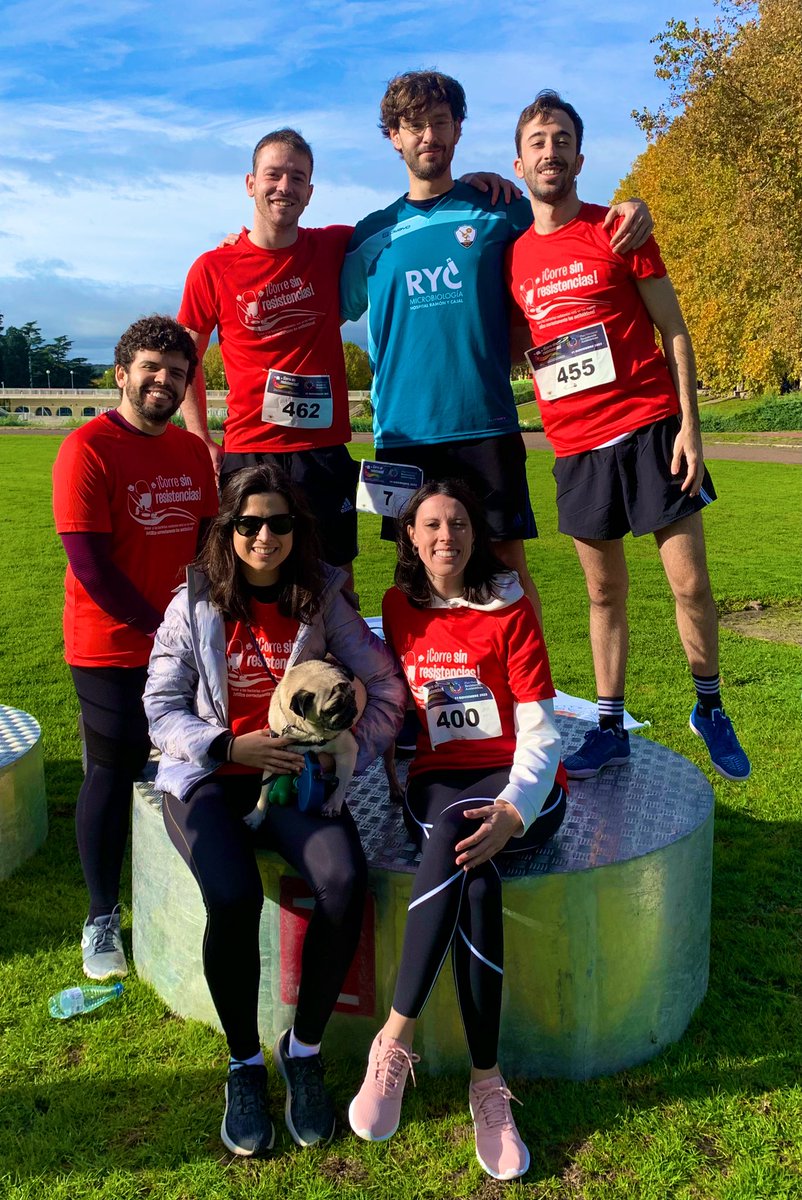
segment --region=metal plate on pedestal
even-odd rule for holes
[[[501,869],[507,879],[535,873],[565,873],[620,863],[666,847],[696,830],[708,818],[714,803],[711,784],[691,762],[656,742],[634,735],[630,736],[631,760],[626,766],[605,769],[591,780],[571,781],[566,818],[556,836],[538,853],[518,855]],[[413,873],[419,860],[416,848],[408,839],[399,807],[389,800],[387,782],[382,762],[377,759],[363,775],[353,781],[348,794],[348,805],[355,818],[370,866]],[[577,749],[589,725],[573,718],[556,718],[563,740],[563,758]],[[397,761],[400,782],[405,783],[409,760]],[[146,789],[149,801],[160,808],[161,798],[149,785]],[[152,780],[156,770],[152,762],[144,775]]]
[[[35,746],[41,735],[41,729],[35,718],[26,712],[0,704],[0,769],[14,762]]]

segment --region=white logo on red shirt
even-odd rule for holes
[[[313,283],[305,283],[300,276],[293,276],[276,282],[268,282],[259,290],[247,289],[236,295],[238,315],[244,327],[256,333],[266,335],[272,333],[279,325],[284,329],[298,329],[309,325],[325,314],[317,310],[297,307],[299,303],[313,299],[315,295]]]
[[[174,477],[157,476],[150,482],[141,479],[127,486],[128,514],[140,525],[146,528],[154,528],[166,522],[170,522],[184,526],[188,523],[195,524],[196,518],[191,511],[178,506],[182,503],[199,502],[202,497],[201,488],[194,485],[191,475],[184,474]]]

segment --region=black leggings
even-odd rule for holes
[[[495,860],[530,851],[546,842],[557,831],[565,815],[566,792],[556,783],[537,818],[522,838],[513,838],[495,858],[466,872],[455,864],[455,845],[477,830],[477,820],[463,817],[464,810],[474,808],[479,797],[492,801],[509,782],[509,769],[489,772],[485,769],[421,775],[409,781],[403,815],[411,835],[423,852],[412,890],[393,1007],[401,1015],[416,1019],[423,1009],[451,947],[456,991],[472,1065],[479,1069],[490,1069],[497,1063],[503,971],[502,881]]]
[[[277,851],[306,880],[316,901],[303,945],[301,978],[293,1029],[300,1041],[318,1045],[338,997],[359,940],[367,881],[367,868],[356,825],[346,807],[336,819],[301,812],[297,807],[270,807],[262,825],[254,833],[242,820],[258,801],[261,779],[258,775],[213,776],[199,785],[184,803],[165,793],[163,811],[167,833],[199,883],[207,914],[203,948],[204,973],[233,1058],[247,1059],[259,1050],[257,1015],[260,972],[259,923],[265,893],[254,853],[259,844]]]
[[[95,667],[87,668],[70,666],[72,677],[80,705],[86,754],[86,770],[76,806],[76,834],[80,859],[90,899],[89,920],[110,913],[118,902],[122,864],[127,844],[133,784],[147,761],[150,750],[147,722],[141,702],[148,668]]]

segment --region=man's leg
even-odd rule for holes
[[[585,577],[590,606],[589,629],[597,691],[600,696],[622,696],[624,691],[628,645],[627,601],[628,589],[628,574],[622,539],[603,541],[574,538],[574,543]]]
[[[738,781],[747,779],[752,769],[721,703],[718,650],[718,619],[708,574],[701,513],[697,512],[657,531],[655,537],[667,577],[675,599],[677,627],[692,673],[698,699],[690,718],[690,729],[705,741],[714,767],[719,774],[728,779]]]
[[[588,733],[579,751],[565,759],[565,767],[570,778],[590,778],[605,766],[620,765],[627,761],[630,753],[628,736],[623,727],[624,692],[628,646],[627,598],[628,592],[628,574],[622,539],[600,540],[574,538],[574,542],[585,577],[590,605],[589,627],[599,707],[600,725]]]
[[[696,512],[654,533],[668,581],[675,599],[676,622],[685,653],[694,676],[712,676],[718,674],[718,617],[712,594],[706,560],[705,544],[701,513]]]
[[[533,605],[541,630],[543,626],[542,606],[538,591],[529,571],[522,540],[493,541],[493,550],[501,561],[511,570],[517,571],[524,593]]]

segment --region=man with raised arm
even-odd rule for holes
[[[115,350],[115,373],[120,392],[120,406],[93,419],[64,439],[53,469],[55,523],[67,555],[64,618],[65,655],[79,701],[87,765],[75,812],[79,854],[89,896],[89,911],[81,939],[84,974],[95,980],[128,973],[120,931],[119,884],[127,841],[133,783],[150,755],[150,741],[142,700],[153,639],[174,589],[181,583],[185,566],[195,557],[206,521],[217,513],[217,491],[209,457],[198,439],[170,424],[197,366],[196,347],[185,329],[169,317],[153,316],[136,321],[122,336]]]
[[[224,426],[223,453],[209,436],[206,420],[206,393],[202,370],[189,390],[182,409],[188,429],[202,437],[223,477],[243,467],[267,461],[281,468],[304,494],[316,518],[325,561],[349,571],[357,551],[355,499],[357,468],[345,445],[351,439],[346,374],[340,331],[339,274],[352,228],[338,225],[319,229],[299,228],[299,221],[312,196],[313,155],[309,144],[293,129],[280,129],[267,134],[256,145],[245,189],[254,202],[253,226],[236,240],[200,255],[189,271],[178,316],[195,341],[201,360],[216,327],[229,386],[228,413]]]
[[[524,200],[495,204],[492,196],[453,179],[451,164],[467,112],[464,91],[456,80],[433,70],[404,73],[391,80],[381,103],[381,129],[403,160],[408,174],[408,192],[387,208],[373,213],[357,224],[343,268],[341,286],[342,318],[354,320],[367,310],[369,352],[374,373],[372,395],[376,457],[382,461],[420,467],[424,479],[457,477],[468,483],[485,505],[497,554],[517,575],[540,617],[540,601],[526,562],[523,540],[537,536],[526,481],[525,453],[510,382],[508,302],[502,270],[507,247],[532,221]],[[641,204],[618,206],[629,218],[617,235],[622,246],[646,236],[652,222]],[[385,520],[381,537],[394,539],[394,521]]]
[[[608,235],[604,209],[579,201],[575,182],[584,161],[581,151],[583,124],[576,110],[553,92],[544,91],[521,113],[516,132],[516,175],[526,181],[535,222],[508,253],[508,277],[513,299],[527,318],[534,347],[528,354],[546,435],[554,446],[560,531],[572,536],[585,577],[590,601],[590,634],[599,705],[599,726],[588,733],[580,750],[564,762],[570,778],[588,778],[604,767],[625,764],[631,752],[623,724],[625,676],[628,647],[627,605],[628,577],[623,545],[625,533],[654,535],[675,600],[677,625],[697,693],[689,727],[706,742],[716,772],[733,781],[748,778],[751,766],[721,705],[717,614],[707,568],[701,510],[716,497],[704,463],[698,416],[695,361],[689,334],[656,242],[651,238],[636,251],[623,252]],[[655,329],[661,334],[662,352],[656,344]]]

